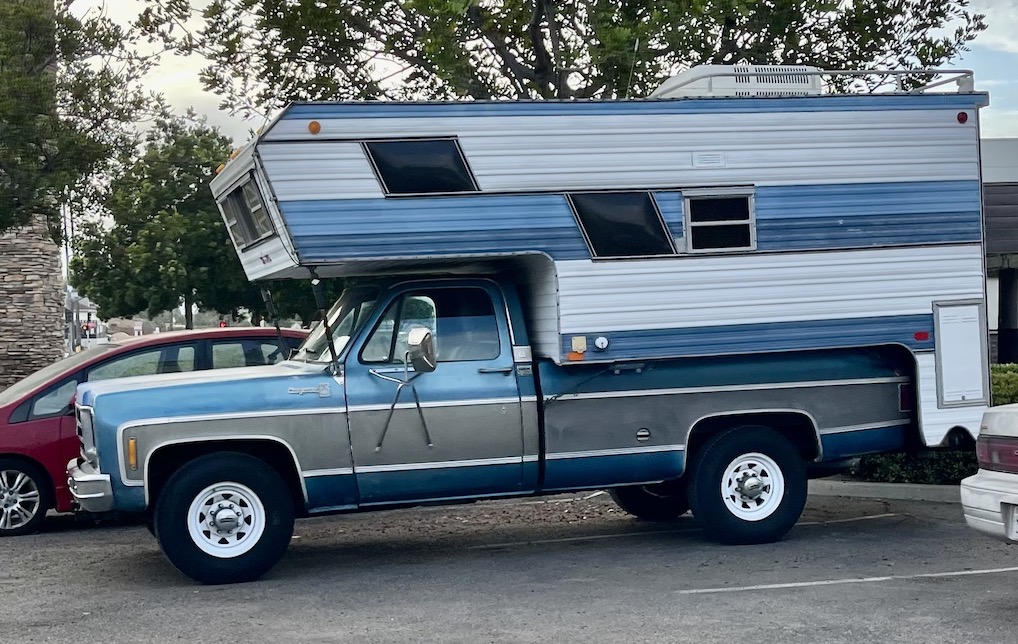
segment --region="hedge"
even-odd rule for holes
[[[850,470],[850,474],[860,480],[882,482],[932,484],[958,484],[960,480],[976,472],[979,467],[973,450],[941,450],[914,454],[906,453],[882,454],[862,457]],[[992,405],[1000,405],[1018,402],[1018,364],[992,365],[991,379]]]

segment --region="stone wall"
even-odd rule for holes
[[[26,227],[0,235],[0,390],[64,356],[64,305],[65,295],[60,266],[59,248],[49,238],[41,221]]]

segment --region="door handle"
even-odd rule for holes
[[[501,373],[505,375],[511,375],[514,371],[514,366],[506,367],[479,368],[477,372],[483,374],[496,373]]]

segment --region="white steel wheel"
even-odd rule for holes
[[[780,539],[794,526],[804,509],[807,493],[807,481],[803,455],[784,435],[773,429],[760,426],[743,426],[722,431],[712,436],[694,452],[689,475],[689,501],[694,518],[704,526],[709,536],[724,543],[737,544],[769,543]]]
[[[187,516],[188,531],[195,545],[205,553],[214,557],[226,559],[240,556],[251,550],[259,541],[265,529],[266,517],[265,507],[256,493],[244,484],[230,481],[210,485],[196,495],[189,508]]]
[[[784,494],[785,482],[781,469],[774,460],[762,453],[754,452],[736,457],[725,469],[721,482],[721,494],[729,511],[741,520],[754,522],[765,519],[773,514],[780,505]]]

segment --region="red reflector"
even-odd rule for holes
[[[968,119],[968,114],[965,112],[959,112],[957,115],[957,120],[960,124],[964,124],[967,123]]]
[[[930,337],[930,333],[927,331],[919,331],[914,333],[914,339],[918,341],[928,341]]]
[[[1018,473],[1018,438],[981,435],[977,441],[976,449],[979,465],[982,469],[1012,473]]]
[[[899,384],[899,411],[904,412],[909,412],[914,410],[914,389],[912,384]]]

